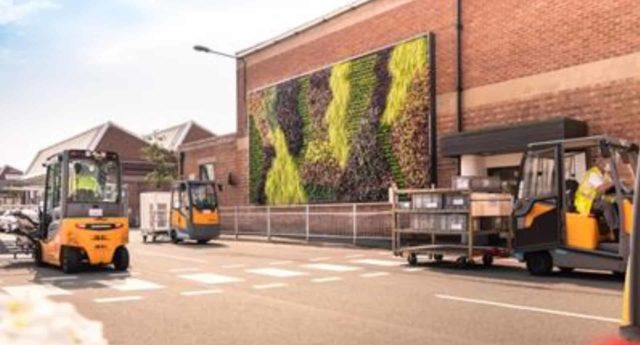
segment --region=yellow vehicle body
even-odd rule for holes
[[[77,249],[85,254],[88,262],[91,266],[107,265],[112,263],[115,251],[119,247],[128,244],[129,233],[128,218],[71,218],[62,220],[60,228],[53,238],[47,241],[41,241],[42,255],[42,261],[50,265],[61,266],[62,247],[72,247]]]
[[[220,217],[215,190],[216,185],[212,182],[204,181],[178,181],[175,185],[172,194],[172,206],[170,215],[171,237],[174,242],[179,242],[183,240],[196,240],[201,243],[205,243],[210,240],[219,237],[220,233]]]

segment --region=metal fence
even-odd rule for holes
[[[387,203],[363,203],[361,204],[326,204],[283,206],[242,206],[221,208],[222,233],[226,235],[231,235],[237,238],[244,236],[256,236],[271,240],[275,238],[297,239],[308,241],[320,240],[325,241],[332,241],[357,245],[367,245],[376,243],[390,241],[393,224],[391,205]]]

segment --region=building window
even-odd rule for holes
[[[214,163],[207,163],[199,166],[199,179],[205,181],[214,181],[215,179],[215,174]]]

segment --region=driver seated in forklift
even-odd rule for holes
[[[85,165],[77,161],[73,166],[75,175],[69,179],[69,199],[75,201],[90,202],[95,200],[100,192],[100,186],[96,178]]]
[[[595,165],[586,172],[575,194],[575,198],[574,205],[577,212],[583,216],[588,216],[592,214],[598,217],[602,216],[606,222],[609,240],[615,240],[614,234],[619,228],[619,218],[617,212],[615,196],[611,195],[614,187],[613,180],[610,173],[611,169],[609,165],[602,158],[598,158]]]

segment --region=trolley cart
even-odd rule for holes
[[[158,237],[166,236],[167,239],[170,238],[170,230],[169,211],[171,200],[171,194],[168,192],[146,192],[140,194],[140,202],[141,206],[140,211],[141,226],[140,229],[143,241],[146,243],[149,239],[152,243],[156,241]]]
[[[409,264],[417,265],[419,256],[424,256],[437,262],[443,261],[445,256],[457,256],[456,262],[462,266],[474,264],[479,257],[485,266],[492,266],[494,257],[507,257],[511,254],[513,234],[511,228],[511,196],[506,194],[492,193],[478,193],[465,190],[437,189],[406,189],[392,191],[394,226],[392,232],[392,246],[394,255],[406,257]]]

